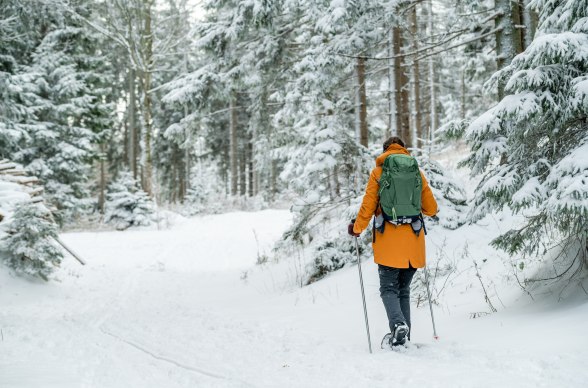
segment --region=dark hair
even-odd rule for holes
[[[405,147],[405,144],[402,139],[396,136],[394,136],[389,138],[384,142],[383,146],[383,150],[384,152],[393,144],[397,144],[403,147]]]

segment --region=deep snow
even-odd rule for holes
[[[507,279],[499,280],[505,266],[486,245],[489,239],[488,225],[474,225],[454,232],[434,227],[428,237],[429,256],[456,265],[452,276],[438,279],[434,290],[442,290],[435,311],[440,341],[433,342],[428,306],[413,307],[413,341],[426,345],[401,352],[381,351],[378,342],[387,331],[386,315],[379,299],[376,266],[371,262],[362,263],[374,353],[368,354],[357,267],[345,268],[312,285],[300,288],[295,285],[303,266],[296,258],[284,263],[256,265],[257,257],[270,253],[270,247],[291,221],[288,211],[268,210],[254,213],[235,213],[178,220],[170,230],[136,230],[124,232],[68,233],[61,238],[89,262],[84,268],[68,257],[53,283],[37,283],[9,276],[5,267],[0,269],[0,387],[389,387],[393,386],[458,387],[584,387],[587,380],[588,338],[585,330],[588,319],[588,303],[540,303],[541,299],[533,303]],[[484,315],[489,310],[470,265],[476,259],[498,313]],[[468,241],[468,252],[462,251]]]

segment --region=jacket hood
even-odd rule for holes
[[[401,154],[410,155],[410,153],[405,148],[398,144],[391,144],[386,151],[376,158],[376,166],[382,166],[385,160],[389,155],[394,154]]]

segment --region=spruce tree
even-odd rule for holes
[[[3,256],[8,266],[18,273],[34,276],[47,280],[49,275],[59,266],[63,257],[63,252],[56,244],[54,240],[57,236],[57,227],[51,217],[49,210],[42,204],[37,204],[29,202],[24,202],[16,206],[7,230],[2,242],[4,252]]]
[[[147,193],[142,190],[137,182],[129,171],[121,171],[118,178],[109,187],[106,197],[107,201],[106,203],[105,222],[113,225],[118,230],[123,230],[133,226],[149,226],[153,220],[154,206]]]
[[[561,244],[569,247],[571,242],[580,242],[581,250],[586,256],[586,235],[588,227],[588,80],[588,3],[584,0],[568,0],[559,2],[536,0],[531,5],[539,12],[540,20],[537,35],[528,48],[503,69],[495,73],[492,82],[504,84],[506,95],[498,104],[475,120],[467,129],[467,138],[472,150],[465,163],[474,173],[484,175],[477,189],[471,216],[475,221],[489,212],[509,207],[516,213],[523,213],[526,221],[520,226],[505,233],[493,242],[510,253],[542,254],[552,245]]]

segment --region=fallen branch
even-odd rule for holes
[[[86,262],[80,257],[70,248],[61,240],[59,238],[55,238],[55,241],[61,246],[71,255],[79,262],[83,265],[86,265]]]

